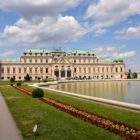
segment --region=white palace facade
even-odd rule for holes
[[[20,60],[12,61],[14,60],[2,61],[0,63],[0,80],[10,80],[10,78],[15,77],[16,80],[24,80],[25,77],[28,73],[32,80],[43,79],[121,79],[125,78],[125,65],[122,59],[121,58],[109,59],[98,59],[94,52],[90,51],[75,51],[68,53],[65,52],[58,49],[51,51],[36,49],[30,49],[26,51],[25,51],[20,58]]]

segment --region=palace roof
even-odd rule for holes
[[[48,53],[49,51],[45,49],[29,49],[24,52],[28,53]]]

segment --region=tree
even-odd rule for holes
[[[28,73],[25,77],[25,81],[30,81],[31,79]]]
[[[131,78],[132,73],[130,68],[129,71],[127,75],[127,79],[131,79],[132,77]]]
[[[127,75],[127,79],[131,79],[131,74],[129,72]]]
[[[136,79],[137,77],[137,73],[135,71],[133,74],[133,78]]]
[[[10,78],[10,82],[12,83],[15,82],[15,76],[14,76]]]

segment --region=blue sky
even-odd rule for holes
[[[94,50],[97,56],[101,58],[111,58],[119,56],[124,58],[126,65],[127,71],[130,67],[134,71],[140,71],[140,62],[139,64],[140,56],[140,45],[140,1],[138,0],[99,0],[56,0],[35,0],[37,1],[29,0],[4,0],[0,0],[0,60],[4,60],[10,58],[19,58],[22,53],[27,49],[32,48],[44,48],[50,50],[54,48],[60,47],[64,50],[68,51],[77,50]]]

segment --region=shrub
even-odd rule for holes
[[[13,83],[9,84],[12,86],[13,86]]]
[[[38,89],[33,90],[32,95],[33,98],[40,98],[44,96],[44,91],[42,89],[36,88]]]
[[[47,82],[47,80],[43,80],[43,82]]]
[[[17,86],[21,86],[21,83],[19,82],[18,81]]]

